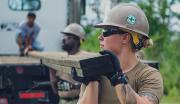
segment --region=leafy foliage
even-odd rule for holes
[[[156,1],[152,0],[148,0],[148,2],[144,3],[139,3],[139,4],[144,11],[149,21],[150,27],[150,35],[154,42],[154,47],[150,49],[145,49],[145,51],[147,59],[151,59],[158,60],[160,64],[160,71],[163,77],[164,83],[164,91],[165,95],[175,96],[180,95],[180,83],[178,83],[180,80],[180,63],[179,65],[180,59],[180,45],[179,47],[180,41],[180,36],[174,37],[176,36],[174,35],[178,33],[175,31],[171,31],[170,28],[170,22],[173,16],[176,16],[178,19],[177,15],[173,14],[174,13],[170,10],[170,6],[176,1],[174,0],[173,0],[170,2],[167,1],[169,0],[158,0]],[[175,39],[171,39],[174,38],[175,37]]]
[[[86,38],[87,36],[87,38],[83,44],[81,46],[82,49],[87,51],[94,52],[98,52],[100,49],[99,44],[98,37],[101,33],[101,30],[99,29],[97,29],[91,26],[87,26],[86,28],[85,26],[85,30],[87,34]]]

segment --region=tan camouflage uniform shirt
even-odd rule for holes
[[[58,91],[58,95],[60,96],[60,100],[59,104],[77,104],[78,99],[80,91],[80,89],[75,89],[77,90],[65,91]],[[70,67],[63,67],[64,66],[61,67],[63,70],[59,71],[56,72],[56,75],[60,78],[64,80],[68,81],[74,84],[78,83],[80,83],[72,79],[71,75],[63,72],[64,69],[65,70],[67,70],[65,69]],[[87,55],[92,54],[94,53],[89,53],[85,51],[81,51],[75,54],[76,55]],[[77,98],[73,100],[64,100],[67,98]]]

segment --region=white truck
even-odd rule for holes
[[[40,60],[35,59],[28,57],[18,57],[19,51],[18,46],[17,46],[15,37],[17,28],[19,23],[25,20],[28,12],[31,11],[35,12],[37,17],[36,22],[40,27],[41,29],[37,40],[44,46],[44,51],[60,51],[62,34],[60,32],[64,29],[68,22],[67,13],[68,15],[68,0],[0,0],[0,104],[41,104],[39,103],[48,104],[56,104],[57,96],[53,95],[50,85],[48,87],[49,75],[49,68],[40,64]],[[45,84],[45,86],[39,86],[39,84]]]
[[[68,12],[68,0],[0,0],[0,54],[18,54],[18,47],[15,40],[16,30],[19,23],[25,20],[26,20],[26,16],[29,11],[31,11],[35,12],[37,16],[36,23],[40,26],[41,30],[40,32],[37,40],[41,43],[42,46],[44,46],[44,51],[58,51],[62,49],[60,48],[61,42],[61,36],[60,32],[64,29],[67,24],[67,20],[68,20],[67,16]]]

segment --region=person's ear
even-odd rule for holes
[[[130,35],[132,34],[127,33],[125,34],[123,34],[122,37],[122,43],[125,44],[129,43],[131,39],[130,40],[131,36]]]

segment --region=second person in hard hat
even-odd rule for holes
[[[51,78],[51,82],[54,82],[56,80],[55,76],[59,77],[57,83],[54,84],[57,85],[57,86],[55,89],[55,86],[53,84],[53,89],[55,90],[57,87],[58,92],[57,92],[60,98],[59,104],[77,104],[78,99],[79,97],[80,87],[80,83],[72,79],[71,75],[66,73],[63,73],[63,71],[55,71],[51,70],[50,72]],[[83,28],[83,27],[76,23],[71,23],[73,24],[68,25],[62,33],[63,33],[62,45],[62,49],[68,54],[66,55],[84,55],[88,53],[80,50],[80,46],[81,44],[85,39],[85,32]],[[60,67],[64,70],[66,70],[67,67],[62,67],[64,66]]]
[[[163,81],[161,75],[158,70],[151,67],[140,62],[135,53],[143,48],[149,47],[152,43],[148,34],[149,32],[149,26],[148,21],[144,13],[137,5],[128,3],[124,3],[118,5],[111,9],[104,19],[103,23],[96,25],[97,28],[102,28],[103,30],[102,34],[99,36],[100,46],[102,50],[100,53],[103,55],[106,54],[110,55],[112,60],[114,71],[101,76],[87,77],[83,78],[84,81],[82,81],[77,77],[75,69],[72,69],[72,77],[78,81],[85,82],[81,87],[80,100],[79,98],[78,104],[159,104],[161,98],[163,94]]]

